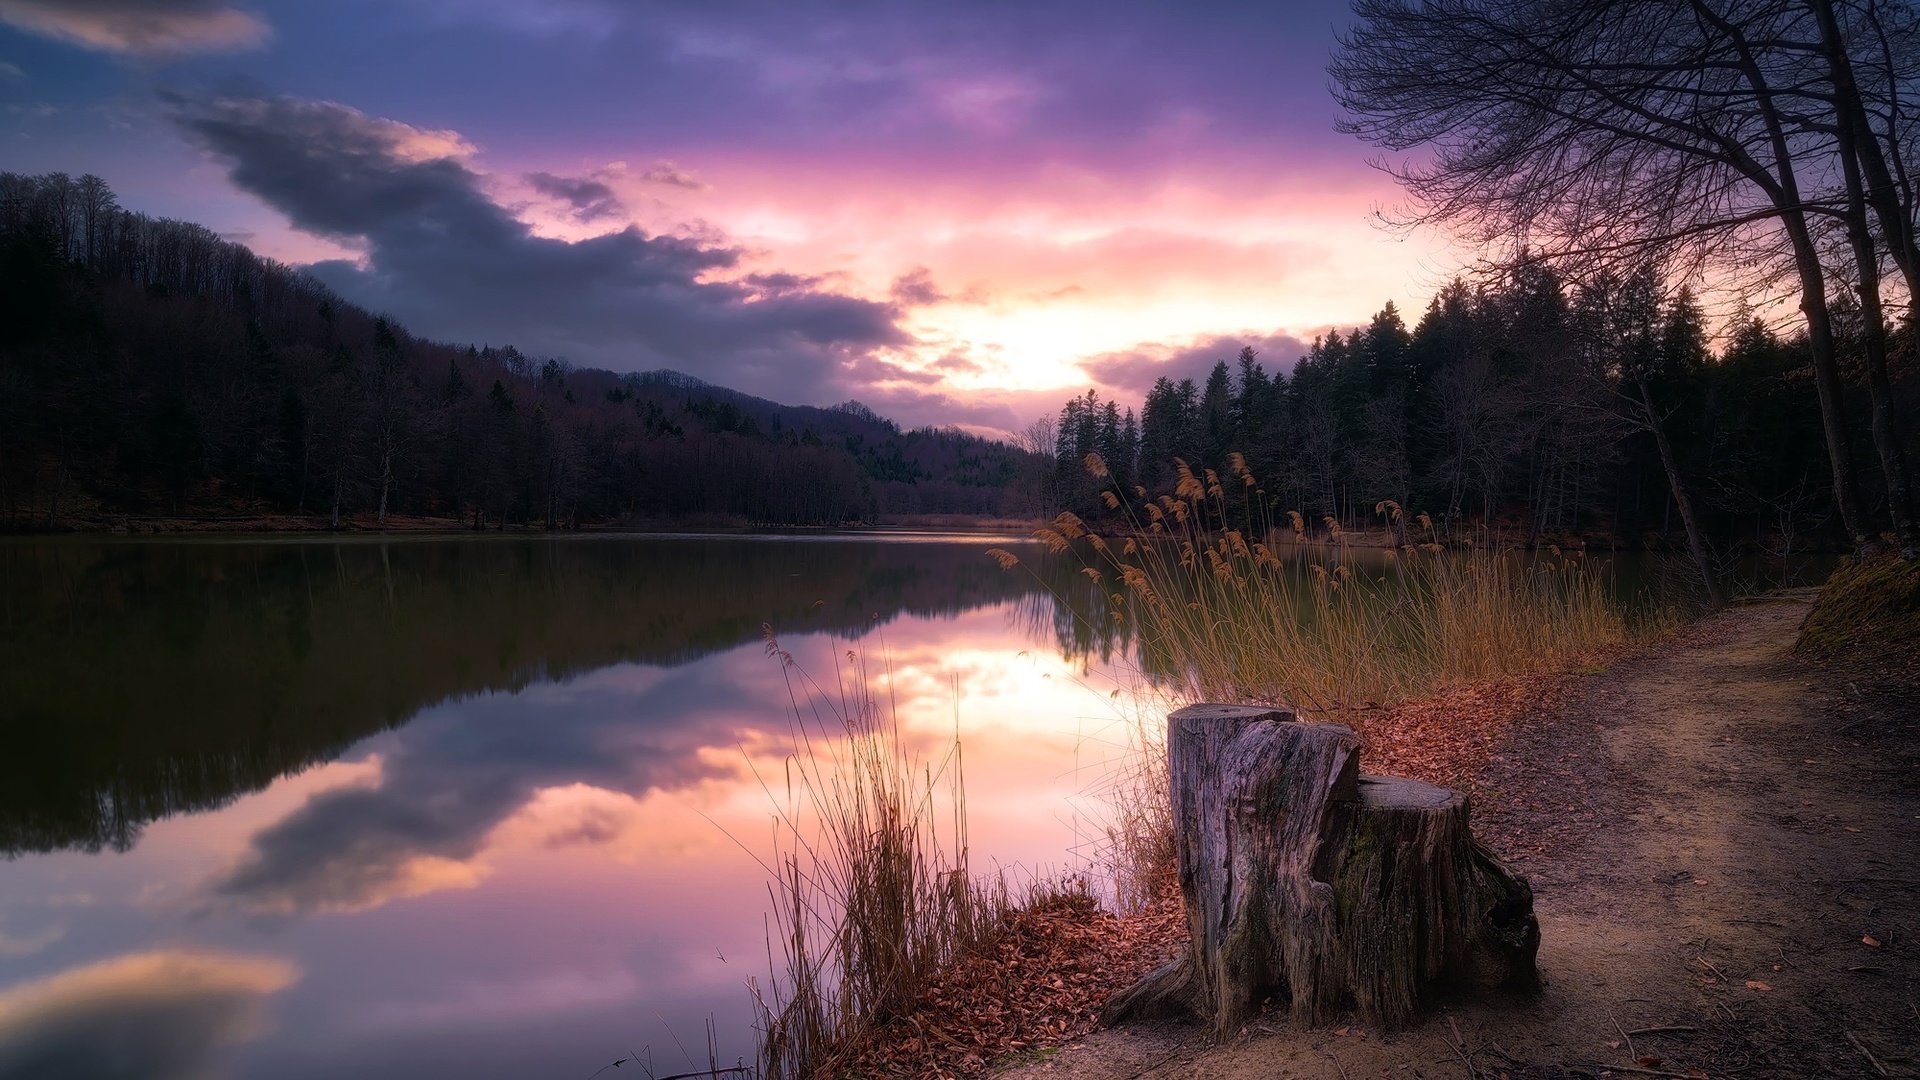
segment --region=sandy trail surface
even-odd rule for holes
[[[1552,1077],[1920,1077],[1920,691],[1912,655],[1805,659],[1790,650],[1813,593],[1780,593],[1729,608],[1605,672],[1584,678],[1565,706],[1520,724],[1482,777],[1475,827],[1532,879],[1543,938],[1539,961],[1546,987],[1536,996],[1445,1000],[1414,1028],[1387,1037],[1354,1024],[1300,1031],[1279,1016],[1256,1024],[1227,1045],[1213,1045],[1191,1026],[1149,1025],[1098,1033],[1006,1075],[1023,1077],[1359,1078],[1384,1076],[1518,1080]]]

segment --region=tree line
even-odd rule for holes
[[[398,322],[352,305],[301,271],[258,256],[199,225],[126,211],[99,176],[0,174],[0,527],[17,530],[99,525],[134,516],[262,518],[280,514],[385,524],[397,514],[459,520],[474,527],[537,526],[709,517],[766,524],[836,524],[910,513],[993,515],[1041,509],[1021,504],[1016,478],[1032,469],[1031,454],[951,428],[904,430],[855,403],[829,409],[779,405],[670,372],[622,375],[528,355],[511,346],[460,346],[414,338]]]
[[[1805,337],[1783,337],[1750,312],[1733,316],[1722,348],[1712,348],[1700,304],[1684,291],[1668,296],[1650,272],[1570,286],[1549,268],[1533,264],[1507,281],[1475,286],[1457,280],[1439,293],[1411,329],[1390,301],[1364,327],[1321,335],[1298,362],[1271,370],[1251,347],[1215,365],[1205,380],[1160,378],[1136,412],[1091,391],[1066,403],[1056,424],[1057,486],[1063,504],[1084,516],[1144,516],[1141,503],[1176,490],[1181,462],[1207,486],[1218,481],[1229,521],[1279,522],[1296,510],[1312,528],[1399,527],[1424,512],[1438,538],[1460,538],[1487,524],[1529,544],[1603,535],[1625,544],[1684,534],[1687,514],[1712,543],[1785,553],[1819,544],[1834,518]],[[1097,453],[1110,475],[1094,476],[1083,463]],[[1857,392],[1848,410],[1864,417],[1870,404]]]

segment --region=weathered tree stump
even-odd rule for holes
[[[1297,723],[1291,711],[1201,704],[1170,716],[1167,755],[1177,858],[1190,935],[1187,953],[1108,1002],[1101,1019],[1108,1025],[1139,1017],[1195,1014],[1222,1036],[1236,1032],[1269,998],[1286,1003],[1297,1021],[1315,1024],[1350,1006],[1367,1022],[1388,1029],[1404,1024],[1434,989],[1449,984],[1531,986],[1539,937],[1529,885],[1471,837],[1465,795],[1418,781],[1360,775],[1358,737],[1344,725]]]

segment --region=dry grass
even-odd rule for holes
[[[1200,478],[1181,462],[1178,493],[1135,504],[1117,489],[1106,494],[1109,507],[1141,505],[1122,534],[1102,536],[1070,512],[1034,534],[1056,552],[1080,551],[1086,574],[1110,590],[1110,617],[1133,621],[1146,673],[1187,701],[1285,702],[1312,712],[1408,700],[1456,685],[1546,670],[1629,639],[1628,619],[1605,576],[1577,553],[1533,554],[1481,550],[1451,551],[1419,540],[1432,529],[1423,517],[1405,522],[1398,504],[1381,502],[1379,514],[1414,542],[1362,559],[1345,550],[1337,524],[1329,522],[1326,541],[1276,551],[1275,535],[1305,538],[1304,518],[1291,511],[1277,531],[1247,515],[1246,527],[1223,527],[1232,517],[1219,476],[1208,471]],[[1236,478],[1251,488],[1252,477],[1236,457]],[[1017,556],[996,548],[1002,566],[1017,566]],[[1097,476],[1105,466],[1090,460]]]
[[[1434,541],[1433,522],[1387,501],[1376,507],[1384,531],[1406,539],[1398,548],[1350,551],[1338,522],[1310,536],[1304,515],[1291,511],[1273,523],[1227,500],[1228,489],[1258,490],[1257,481],[1236,454],[1227,480],[1179,461],[1176,492],[1154,499],[1114,487],[1103,495],[1109,509],[1124,510],[1122,529],[1102,534],[1069,512],[1034,534],[1055,553],[1079,553],[1085,574],[1108,591],[1107,618],[1131,622],[1140,651],[1139,682],[1130,693],[1145,706],[1134,726],[1141,752],[1104,792],[1111,809],[1105,859],[1121,909],[1150,901],[1170,878],[1173,855],[1166,789],[1162,716],[1175,705],[1201,701],[1290,704],[1312,717],[1353,722],[1362,714],[1456,692],[1479,694],[1490,685],[1521,685],[1528,675],[1573,670],[1663,623],[1664,616],[1646,616],[1633,625],[1604,572],[1578,553],[1447,550]],[[1446,759],[1451,766],[1478,768],[1492,733],[1482,725],[1462,721],[1449,732],[1428,726],[1397,748],[1395,726],[1376,722],[1367,736],[1376,761]],[[1019,566],[1018,556],[999,548],[991,552],[1005,569]],[[1103,462],[1090,455],[1087,466],[1096,477],[1110,478]]]
[[[908,748],[890,705],[879,700],[860,656],[850,652],[832,691],[816,683],[780,645],[766,627],[766,650],[781,663],[789,685],[795,752],[787,759],[780,789],[761,778],[776,807],[776,850],[770,870],[777,927],[769,939],[770,982],[754,991],[760,1015],[759,1076],[772,1080],[838,1075],[873,1046],[884,1027],[918,1009],[924,989],[936,975],[988,946],[1012,905],[1003,883],[977,883],[969,873],[962,761],[957,737],[934,762],[918,760]],[[777,963],[772,942],[782,945]]]
[[[782,665],[790,695],[794,747],[778,784],[760,778],[776,809],[776,851],[768,869],[775,924],[769,933],[769,980],[753,987],[759,1015],[758,1076],[780,1080],[851,1076],[938,1077],[978,1074],[992,1064],[1091,1031],[1100,1005],[1167,957],[1183,931],[1177,892],[1171,889],[1171,840],[1163,817],[1130,824],[1128,843],[1165,845],[1164,870],[1157,893],[1127,898],[1124,915],[1101,909],[1084,877],[1039,878],[1012,895],[1002,874],[976,881],[969,872],[962,750],[957,737],[925,761],[915,756],[889,702],[879,699],[860,654],[849,651],[831,689],[816,683],[765,627],[766,651]]]

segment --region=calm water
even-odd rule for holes
[[[1100,818],[1095,790],[1123,750],[1127,721],[1107,695],[1126,652],[1106,618],[1075,615],[1099,604],[1078,563],[1012,538],[908,534],[883,536],[0,542],[0,1077],[580,1078],[626,1054],[649,1055],[661,1074],[703,1065],[709,1019],[724,1062],[752,1054],[747,978],[766,976],[766,874],[753,856],[771,848],[773,803],[754,773],[778,779],[791,734],[789,685],[761,639],[765,622],[808,671],[827,683],[850,648],[881,673],[908,738],[925,747],[964,737],[974,865],[1034,872],[1076,867]],[[1659,564],[1616,566],[1623,595],[1643,595]],[[1035,573],[1001,571],[983,551],[1014,546]]]
[[[1031,869],[1071,867],[1088,831],[1086,792],[1123,727],[1104,694],[1102,644],[1032,574],[1003,572],[982,552],[998,538],[923,535],[890,537],[521,539],[0,543],[0,996],[0,1076],[581,1078],[622,1055],[649,1052],[659,1073],[702,1061],[709,1017],[725,1060],[751,1053],[746,978],[766,975],[766,876],[746,850],[768,847],[772,805],[748,766],[779,777],[791,708],[781,668],[765,655],[760,626],[770,621],[801,664],[826,679],[849,647],[882,658],[903,725],[929,740],[965,737],[975,859]],[[1018,549],[1069,595],[1082,579],[1029,544]]]

